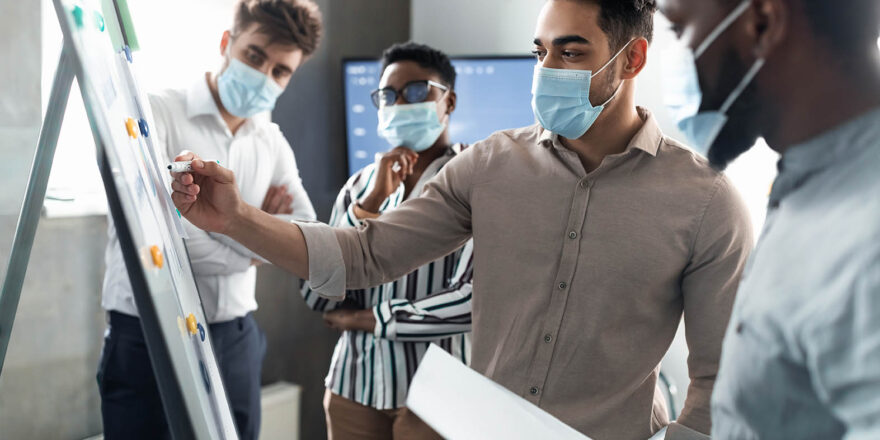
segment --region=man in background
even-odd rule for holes
[[[658,2],[689,53],[680,66],[687,79],[673,102],[687,103],[690,110],[681,112],[682,124],[719,169],[752,146],[760,135],[782,156],[778,164],[779,174],[773,186],[764,230],[744,276],[726,335],[719,376],[713,397],[713,437],[717,439],[880,439],[880,53],[876,44],[880,33],[880,3],[875,0],[822,1],[818,0],[665,0]]]
[[[242,0],[236,3],[233,26],[220,37],[221,69],[197,79],[189,87],[166,90],[150,96],[161,154],[171,158],[180,150],[193,148],[235,170],[239,177],[242,197],[268,214],[315,220],[315,212],[303,187],[293,153],[278,126],[270,122],[268,114],[298,68],[316,49],[322,32],[321,16],[315,4],[307,0]],[[254,321],[256,265],[260,263],[253,254],[226,237],[210,234],[185,222],[188,237],[186,245],[208,323],[213,346],[240,439],[257,439],[260,425],[260,379],[266,339]],[[161,439],[170,435],[116,234],[111,222],[107,250],[102,305],[107,312],[109,322],[98,373],[105,436],[109,439]]]

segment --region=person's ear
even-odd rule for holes
[[[446,104],[446,115],[450,115],[455,110],[457,101],[457,96],[454,90],[450,90],[446,94],[445,100]]]
[[[767,59],[772,52],[781,45],[787,36],[790,20],[791,10],[789,5],[784,0],[753,0],[751,6],[747,12],[746,32],[748,37],[754,42],[754,57]]]
[[[221,56],[225,55],[231,38],[231,34],[229,30],[225,30],[222,35],[220,45],[220,52]]]
[[[621,80],[627,80],[636,78],[646,65],[647,61],[648,46],[648,41],[644,38],[639,38],[629,43],[629,46],[620,57],[625,60],[625,64],[621,71]]]

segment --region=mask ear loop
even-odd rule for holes
[[[703,41],[694,52],[694,60],[698,59],[714,42],[722,34],[737,20],[747,11],[751,3],[751,0],[745,0],[726,17]]]
[[[591,74],[591,78],[594,77],[606,69],[612,62],[616,60],[617,57],[624,52],[635,39],[632,39],[623,46],[609,61],[598,70],[594,73]]]
[[[591,75],[591,79],[592,78],[599,74],[611,64],[618,56],[624,52],[635,39],[632,39],[621,48],[608,62],[597,71]],[[603,103],[598,107],[604,107],[614,99],[619,93],[622,88],[623,82],[622,80],[612,95],[612,96]]]
[[[736,101],[754,79],[763,67],[766,61],[764,58],[759,58],[748,71],[739,84],[728,97],[719,110],[721,113],[726,115],[729,110]]]

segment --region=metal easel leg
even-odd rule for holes
[[[75,75],[73,59],[64,43],[55,75],[46,114],[43,121],[26,192],[19,218],[7,268],[6,276],[0,294],[0,374],[2,370],[16,312],[20,297],[39,220],[58,139],[65,112],[72,83]]]

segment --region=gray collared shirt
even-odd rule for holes
[[[721,369],[713,397],[714,437],[720,439],[880,439],[880,108],[801,145],[789,149],[779,163],[780,172],[772,191],[769,211],[763,234],[748,264],[724,343]]]
[[[709,400],[718,365],[721,343],[742,268],[754,243],[749,216],[729,180],[709,167],[704,160],[662,134],[650,112],[639,109],[644,124],[623,153],[606,157],[597,169],[587,174],[577,155],[539,125],[496,133],[459,154],[427,185],[419,197],[359,229],[331,229],[323,225],[301,224],[309,251],[311,288],[324,295],[340,297],[345,287],[356,289],[389,282],[462,246],[472,235],[474,242],[472,367],[594,439],[643,440],[668,423],[662,397],[655,387],[659,363],[669,347],[684,311],[691,381],[684,411],[667,438],[694,438],[710,431]]]

